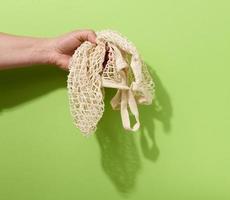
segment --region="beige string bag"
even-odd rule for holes
[[[69,73],[67,83],[70,106],[70,110],[74,120],[74,123],[84,135],[90,135],[96,131],[97,125],[103,114],[104,110],[104,89],[105,87],[117,89],[117,93],[110,101],[111,105],[114,110],[120,110],[123,127],[127,130],[133,131],[137,131],[140,125],[138,107],[137,109],[137,104],[143,104],[147,105],[151,104],[154,97],[155,89],[155,85],[148,71],[146,64],[141,59],[135,46],[126,38],[122,36],[118,33],[110,30],[106,30],[97,33],[96,45],[86,41],[76,50],[71,59],[69,65]],[[129,115],[130,111],[134,115],[136,122],[131,128]]]

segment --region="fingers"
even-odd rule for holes
[[[56,59],[54,64],[58,66],[62,69],[68,71],[69,70],[68,67],[70,60],[71,56],[65,55],[58,55],[58,58]]]
[[[88,31],[87,33],[87,37],[88,41],[92,42],[92,43],[96,44],[96,37],[97,37],[95,32],[93,31]]]
[[[80,30],[82,31],[78,31],[76,34],[78,35],[76,35],[81,42],[88,41],[92,43],[96,44],[96,37],[97,37],[95,32],[92,30]]]
[[[96,33],[92,30],[85,29],[83,30],[76,30],[56,38],[55,42],[54,55],[52,59],[53,61],[51,62],[63,69],[68,70],[68,67],[69,61],[74,52],[83,42],[88,41],[94,44],[96,44]]]

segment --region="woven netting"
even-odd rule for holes
[[[151,104],[155,93],[155,85],[149,73],[146,65],[141,58],[135,46],[126,38],[122,36],[118,33],[110,30],[106,30],[95,33],[97,34],[96,44],[93,44],[87,41],[77,48],[70,61],[69,66],[69,70],[70,70],[67,83],[70,106],[70,110],[74,120],[74,123],[84,135],[90,135],[96,131],[97,125],[103,114],[104,110],[104,89],[105,87],[118,89],[115,95],[110,101],[111,105],[114,110],[120,110],[123,127],[127,130],[134,131],[138,130],[140,125],[138,107],[137,109],[137,104],[143,104],[147,105]],[[131,128],[130,121],[130,113],[135,117],[136,122]]]

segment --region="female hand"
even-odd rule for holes
[[[64,69],[68,69],[67,66],[68,68],[69,61],[74,52],[84,41],[88,41],[92,43],[96,43],[96,35],[94,31],[90,30],[82,30],[78,31],[75,31],[58,37],[50,40],[50,45],[51,43],[49,63],[54,64]]]
[[[0,34],[0,69],[4,69],[18,67],[30,66],[36,64],[52,64],[58,66],[63,69],[68,70],[69,61],[71,57],[74,52],[84,41],[88,41],[92,43],[96,43],[96,33],[92,30],[77,30],[72,32],[62,35],[58,37],[50,38],[40,38],[21,36],[17,36],[1,33]]]

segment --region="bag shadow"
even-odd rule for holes
[[[128,131],[124,130],[121,124],[120,112],[112,110],[110,103],[111,98],[115,95],[115,89],[111,89],[105,88],[105,100],[104,98],[105,106],[105,110],[103,116],[98,125],[96,133],[96,137],[98,141],[100,147],[101,153],[101,161],[102,167],[108,177],[115,186],[117,190],[123,194],[128,194],[133,190],[135,186],[135,182],[137,175],[140,170],[141,166],[140,158],[134,137],[138,136],[133,134]]]
[[[139,135],[125,130],[122,126],[120,112],[112,110],[110,103],[110,101],[115,94],[117,90],[105,88],[105,110],[103,116],[98,125],[98,128],[96,132],[96,137],[100,146],[102,167],[105,173],[109,178],[119,192],[124,195],[130,194],[135,188],[138,175],[141,169],[141,158],[136,141]],[[144,157],[145,158],[151,161],[157,161],[160,152],[155,138],[155,120],[160,121],[162,124],[165,132],[170,132],[171,128],[172,107],[169,95],[160,80],[159,76],[149,67],[152,76],[156,85],[156,96],[153,104],[148,106],[142,105],[139,108],[141,125],[140,132],[140,147]]]
[[[155,125],[157,121],[161,123],[164,132],[168,134],[171,130],[171,121],[173,114],[173,110],[171,100],[169,94],[164,86],[161,81],[156,71],[154,71],[152,67],[148,66],[149,71],[154,80],[155,84],[155,97],[153,102],[152,105],[144,106],[146,105],[140,105],[140,110],[139,108],[140,116],[140,121],[142,126],[140,128],[140,144],[142,152],[145,158],[151,161],[156,162],[159,157],[160,152],[156,140]]]

